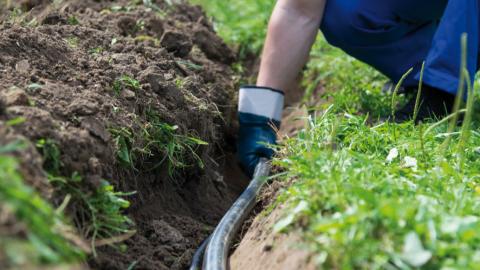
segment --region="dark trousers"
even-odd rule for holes
[[[457,90],[461,56],[461,33],[468,33],[468,71],[473,79],[478,68],[480,15],[479,0],[327,0],[326,10],[321,26],[321,30],[330,44],[340,48],[352,56],[372,66],[396,82],[409,69],[413,66],[414,72],[405,80],[404,86],[413,86],[418,84],[420,67],[424,60],[426,64],[423,81],[430,86],[455,94]]]

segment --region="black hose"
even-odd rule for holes
[[[189,269],[190,270],[200,270],[202,269],[203,257],[205,250],[211,238],[211,234],[209,237],[202,241],[202,242],[194,254],[191,265]]]
[[[255,170],[254,176],[249,185],[232,206],[222,219],[214,231],[212,235],[204,255],[203,268],[205,270],[227,270],[228,255],[231,243],[244,221],[248,216],[250,212],[256,204],[256,198],[261,188],[265,182],[270,170],[270,166],[267,159],[262,158]]]
[[[265,177],[269,175],[270,167],[267,159],[262,158],[257,166],[252,180],[249,185],[232,206],[222,219],[212,234],[205,240],[202,243],[195,253],[189,270],[201,270],[202,258],[204,254],[203,267],[204,270],[227,270],[228,253],[231,243],[243,222],[255,205],[257,196],[261,188],[265,182]]]

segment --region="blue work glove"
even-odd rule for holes
[[[276,134],[275,130],[279,128],[282,115],[284,100],[284,96],[282,92],[277,90],[265,87],[245,86],[240,88],[239,99],[239,108],[238,115],[240,127],[238,137],[238,146],[237,153],[240,164],[249,177],[252,177],[256,166],[259,162],[260,158],[264,157],[269,159],[273,156],[274,152],[267,144],[276,144]]]

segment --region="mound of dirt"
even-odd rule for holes
[[[235,112],[235,87],[232,79],[234,75],[229,66],[235,59],[234,54],[216,35],[201,9],[184,3],[172,5],[162,1],[144,1],[112,1],[74,0],[57,2],[28,0],[15,3],[26,13],[14,16],[2,6],[0,36],[0,146],[24,137],[30,143],[27,149],[16,151],[14,155],[21,160],[21,171],[26,181],[58,206],[63,200],[52,188],[42,167],[44,161],[35,146],[39,140],[53,141],[60,151],[58,172],[66,177],[75,172],[83,177],[85,193],[96,188],[104,178],[120,190],[138,192],[130,198],[132,205],[128,210],[136,225],[137,234],[126,241],[127,250],[109,246],[98,248],[98,256],[90,260],[90,266],[96,269],[126,269],[134,263],[136,269],[185,269],[197,245],[205,238],[236,196],[245,179],[234,173],[232,177],[241,179],[234,183],[225,183],[223,175],[227,164],[231,161],[233,125],[231,120]],[[119,131],[127,131],[128,149],[145,149],[149,142],[141,139],[152,123],[152,116],[157,121],[169,124],[179,136],[198,138],[208,143],[180,153],[183,166],[172,174],[169,162],[161,162],[167,154],[161,151],[137,156],[128,167],[119,160],[119,152],[124,144],[119,143]],[[81,228],[75,217],[82,210],[70,207],[69,212]],[[6,122],[21,118],[21,123],[8,126]]]

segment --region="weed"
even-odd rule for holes
[[[71,37],[67,37],[65,40],[66,44],[67,43],[70,48],[77,48],[78,46],[79,41],[78,37],[72,36]]]
[[[185,66],[192,70],[196,70],[196,71],[204,69],[202,65],[199,65],[187,60],[177,60],[176,62],[177,64]]]
[[[410,68],[401,78],[396,85],[392,94],[391,103],[391,107],[390,105],[391,111],[391,116],[394,121],[395,121],[395,111],[397,107],[397,98],[398,92],[403,82],[406,78],[413,70],[413,68]]]
[[[132,131],[126,128],[111,128],[110,131],[115,139],[115,141],[117,152],[117,158],[121,164],[127,167],[134,168],[134,160],[137,159],[133,156],[132,149],[133,141],[134,139]]]
[[[72,15],[73,16],[69,16],[67,20],[67,23],[70,25],[79,25],[80,23],[76,16]]]
[[[420,99],[422,94],[422,90],[424,74],[425,65],[425,61],[423,61],[420,73],[420,77],[417,91],[414,110],[414,115],[412,121],[415,124],[418,116],[419,109],[421,104],[420,105],[421,100]]]
[[[145,27],[145,21],[141,19],[140,19],[136,21],[135,30],[134,28],[134,33],[138,32],[139,31],[143,31]]]
[[[14,126],[22,124],[26,122],[26,118],[22,117],[18,117],[11,119],[6,122],[6,125],[9,126]]]
[[[119,95],[124,88],[128,88],[132,90],[139,90],[141,87],[140,82],[131,77],[127,75],[122,75],[122,76],[116,79],[113,84],[112,88],[115,94]]]
[[[449,126],[447,133],[452,133],[456,126],[459,118],[459,114],[457,113],[460,109],[464,95],[465,87],[465,72],[462,71],[467,65],[467,37],[466,33],[462,35],[461,42],[461,50],[462,52],[460,64],[460,72],[459,81],[456,98],[454,103],[453,112],[453,116],[450,121]],[[440,148],[441,153],[446,149],[450,142],[451,138],[452,137],[448,136]]]
[[[104,53],[104,48],[102,47],[94,47],[96,48],[92,48],[88,50],[88,53],[92,55],[98,55],[102,53],[103,51]]]
[[[15,151],[24,149],[26,146],[26,142],[22,140],[17,140],[14,142],[10,143],[6,145],[0,145],[0,154],[3,154],[1,155]]]
[[[84,259],[84,254],[82,250],[69,242],[69,238],[66,230],[68,226],[63,216],[55,211],[50,204],[41,198],[40,195],[29,186],[23,183],[23,179],[18,172],[19,165],[16,159],[0,154],[0,212],[6,209],[16,217],[26,228],[26,240],[7,238],[0,236],[0,245],[1,249],[6,251],[8,261],[14,266],[18,264],[23,265],[35,265],[43,263],[49,263],[56,264],[64,262],[72,262]],[[0,153],[6,153],[10,151],[23,149],[24,145],[17,142],[9,145],[0,146]]]
[[[192,166],[193,161],[198,167],[203,168],[202,160],[196,152],[196,148],[201,145],[207,145],[207,143],[195,137],[186,135],[178,134],[178,127],[167,124],[162,121],[160,115],[152,109],[148,109],[146,114],[147,116],[147,122],[139,124],[141,132],[139,133],[126,128],[111,128],[110,131],[115,139],[117,150],[117,158],[119,162],[127,168],[147,170],[154,170],[166,163],[169,173],[173,178],[177,171]]]
[[[121,211],[129,206],[129,202],[121,198],[134,193],[129,193],[115,192],[112,186],[106,180],[102,180],[101,186],[95,190],[86,193],[86,186],[84,182],[82,176],[75,172],[69,177],[62,176],[61,171],[60,150],[55,142],[50,139],[39,139],[36,144],[37,148],[41,151],[44,161],[43,167],[48,173],[49,180],[54,186],[58,195],[62,197],[69,196],[70,206],[70,213],[73,217],[76,225],[82,232],[83,236],[90,239],[93,251],[95,252],[95,241],[98,239],[111,237],[116,234],[129,232],[129,228],[132,224],[131,220],[126,216]],[[63,203],[59,208],[65,208],[67,203]]]
[[[480,136],[474,135],[465,145],[464,150],[466,166],[461,173],[454,169],[458,164],[455,145],[450,145],[442,155],[445,160],[438,164],[435,150],[443,141],[438,135],[447,128],[447,120],[435,128],[418,142],[418,129],[409,123],[398,125],[401,132],[394,133],[390,123],[374,127],[365,126],[365,116],[339,116],[332,109],[324,115],[310,122],[311,126],[300,133],[298,137],[287,141],[284,150],[284,157],[276,160],[277,164],[289,170],[287,179],[294,178],[299,179],[282,198],[293,209],[275,226],[278,231],[283,230],[300,219],[305,229],[305,237],[315,248],[316,254],[326,257],[320,263],[326,268],[341,265],[355,269],[383,269],[408,265],[415,267],[423,266],[429,269],[439,269],[443,267],[470,269],[476,263],[475,254],[480,236],[476,231],[480,223],[480,216],[475,207],[478,195],[474,192],[478,184],[476,155],[474,146],[480,144]],[[414,262],[419,256],[402,252],[411,240],[412,235],[421,239],[419,248],[429,254],[417,266]],[[399,154],[387,162],[386,157],[389,150],[396,148]],[[335,151],[328,151],[333,133],[337,147]],[[431,124],[420,124],[423,129]],[[452,222],[459,225],[451,227]],[[430,156],[425,159],[425,152]]]
[[[185,168],[191,166],[190,162],[186,159],[187,155],[192,155],[197,164],[201,168],[203,168],[202,160],[195,152],[197,146],[202,145],[207,145],[207,143],[195,137],[178,134],[177,133],[178,126],[172,126],[161,121],[160,116],[153,110],[148,110],[147,113],[148,124],[144,127],[143,132],[144,139],[148,144],[141,150],[150,157],[160,153],[164,156],[151,168],[155,168],[159,166],[166,160],[168,161],[168,170],[170,175],[173,175],[176,170]]]
[[[49,172],[55,174],[59,174],[61,165],[60,156],[61,154],[59,149],[54,141],[50,139],[39,139],[36,144],[36,146],[40,151],[42,154],[44,161],[43,167]]]
[[[71,177],[61,177],[50,175],[49,179],[57,188],[58,192],[72,196],[71,211],[75,213],[75,220],[76,225],[82,232],[83,236],[90,240],[92,250],[95,256],[95,246],[98,239],[104,239],[113,237],[115,235],[132,232],[129,230],[133,223],[126,215],[122,214],[123,210],[129,207],[130,203],[122,197],[133,195],[134,192],[127,193],[115,191],[113,186],[105,180],[102,179],[100,187],[93,191],[88,193],[84,192],[84,188],[85,184],[81,176],[74,172]]]
[[[37,90],[42,89],[44,85],[36,83],[32,83],[27,86],[27,91],[30,92],[35,92]]]
[[[181,88],[182,88],[185,82],[184,79],[180,78],[176,78],[175,81],[175,83],[176,87],[180,89]]]
[[[14,8],[10,13],[8,16],[7,21],[7,22],[11,24],[15,24],[19,23],[23,20],[22,15],[23,14],[22,10],[18,8]]]
[[[154,46],[159,46],[160,44],[160,40],[151,36],[145,35],[139,35],[134,38],[137,41],[143,42],[144,41],[151,41],[156,45]]]
[[[214,16],[214,25],[220,36],[225,39],[228,43],[240,46],[240,59],[252,52],[258,54],[263,46],[263,41],[266,35],[267,23],[274,5],[276,1],[239,1],[211,0],[192,0],[193,3],[202,5],[210,16]]]

